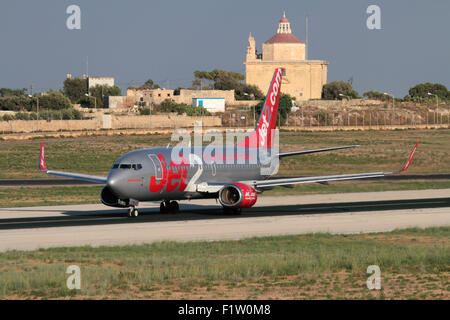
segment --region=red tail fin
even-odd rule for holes
[[[269,90],[263,105],[260,116],[259,121],[255,130],[252,134],[239,144],[242,146],[251,147],[270,148],[272,139],[272,130],[276,128],[276,124],[282,77],[283,68],[276,68],[270,85]]]

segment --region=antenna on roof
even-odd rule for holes
[[[309,59],[308,58],[308,42],[309,24],[309,17],[310,16],[306,15],[305,20],[305,52],[305,60]]]

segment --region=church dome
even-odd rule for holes
[[[285,43],[298,43],[302,44],[303,42],[301,41],[292,34],[290,26],[290,23],[286,17],[286,16],[284,12],[283,15],[280,21],[279,21],[277,33],[271,38],[265,42],[264,43],[264,44]]]
[[[304,43],[296,37],[290,33],[283,34],[281,33],[277,33],[277,34],[265,42],[264,41],[265,44],[282,43]]]

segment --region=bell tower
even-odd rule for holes
[[[255,41],[254,37],[253,37],[250,32],[248,40],[249,44],[247,48],[246,59],[246,61],[254,61],[257,59],[256,52],[256,48]]]
[[[283,16],[279,22],[279,24],[277,32],[279,34],[291,34],[292,32],[291,33],[290,23],[286,17],[285,12],[283,12]]]

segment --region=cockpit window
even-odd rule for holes
[[[142,165],[140,164],[127,164],[124,163],[120,164],[115,164],[113,167],[113,169],[119,168],[122,169],[131,169],[138,170],[142,169]]]

